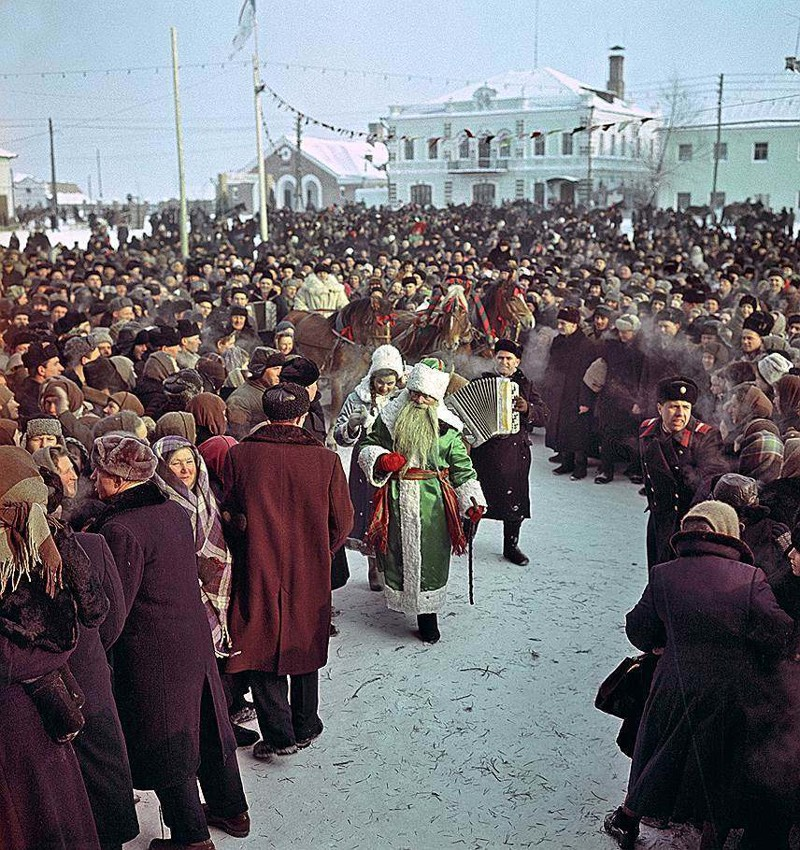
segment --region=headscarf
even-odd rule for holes
[[[231,447],[237,444],[237,440],[230,436],[221,435],[212,437],[202,443],[198,447],[198,451],[204,460],[210,473],[224,486],[224,473],[226,458]]]
[[[800,415],[800,376],[792,375],[785,375],[775,384],[776,388],[782,417],[795,417]]]
[[[44,581],[47,594],[53,598],[62,586],[62,560],[51,534],[46,513],[48,490],[31,455],[21,447],[1,446],[0,451],[0,596],[5,596],[7,591],[14,592],[23,579],[28,579],[39,573]]]
[[[15,434],[18,429],[17,422],[9,419],[0,419],[0,446],[15,446],[17,445],[14,439]]]
[[[0,416],[4,417],[8,417],[8,402],[14,398],[14,394],[6,385],[0,385]]]
[[[232,559],[224,538],[219,508],[211,490],[205,461],[195,446],[185,438],[177,436],[164,436],[154,444],[153,449],[158,461],[154,479],[164,494],[183,508],[191,520],[194,533],[200,589],[216,652],[220,657],[230,653],[230,639],[227,626],[227,614],[230,601]],[[169,469],[169,459],[175,451],[183,448],[189,449],[194,457],[197,470],[197,479],[194,487],[190,492]]]
[[[186,409],[194,418],[197,427],[205,428],[214,436],[223,435],[227,429],[226,405],[223,399],[212,393],[202,392],[187,402]]]
[[[800,437],[791,437],[785,440],[783,462],[781,470],[780,478],[800,478]]]
[[[784,453],[784,447],[780,437],[767,430],[755,430],[750,427],[746,431],[742,441],[742,446],[739,458],[739,467],[738,472],[742,475],[754,478],[761,483],[768,483],[775,480],[781,475]]]
[[[84,395],[76,383],[69,379],[62,376],[49,379],[42,384],[39,394],[39,402],[41,407],[42,401],[46,398],[54,395],[53,390],[57,387],[65,391],[68,401],[68,410],[73,413],[81,412],[84,402]]]
[[[194,418],[191,413],[184,411],[173,411],[163,414],[157,421],[153,439],[158,440],[166,436],[179,436],[186,439],[193,444],[196,438],[196,427]]]

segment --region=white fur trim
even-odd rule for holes
[[[466,512],[472,505],[471,499],[474,498],[478,505],[486,507],[487,503],[478,479],[477,478],[468,480],[454,490],[458,499],[459,511],[462,516],[466,516]]]
[[[386,473],[379,475],[375,473],[375,464],[380,456],[391,453],[388,450],[380,446],[371,445],[362,448],[359,454],[358,461],[359,465],[370,484],[375,487],[382,487],[389,479],[392,473]]]
[[[386,586],[384,591],[387,607],[391,610],[412,614],[435,613],[442,607],[446,598],[446,586],[430,591],[421,591],[421,571],[422,567],[421,544],[422,522],[420,510],[420,481],[401,480],[399,482],[399,516],[401,545],[403,568],[403,591],[398,591]]]
[[[450,382],[450,377],[449,373],[434,369],[421,362],[413,367],[408,377],[407,388],[412,391],[420,392],[436,399],[441,402],[444,397]]]

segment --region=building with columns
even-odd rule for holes
[[[546,206],[556,202],[606,204],[622,200],[629,204],[649,196],[654,168],[658,161],[657,138],[658,116],[624,101],[623,48],[613,48],[606,88],[588,85],[552,68],[507,72],[423,103],[392,106],[384,122],[389,153],[389,204],[417,203],[438,206],[477,203],[493,204],[524,199]]]

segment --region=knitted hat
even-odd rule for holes
[[[285,356],[281,353],[274,349],[262,346],[253,349],[248,367],[251,375],[257,378],[261,377],[266,369],[285,365]]]
[[[196,437],[196,425],[193,414],[183,411],[165,413],[157,420],[153,440],[153,442],[165,436],[173,435],[184,437],[194,444]]]
[[[726,473],[721,476],[714,487],[713,492],[714,499],[730,505],[735,508],[757,505],[759,500],[758,493],[758,484],[756,480],[750,477],[734,473]]]
[[[307,390],[298,384],[286,382],[269,388],[262,395],[262,408],[264,413],[271,422],[287,422],[298,418],[309,412],[310,400]]]
[[[757,363],[757,368],[759,373],[766,383],[773,386],[785,375],[787,375],[793,366],[792,362],[782,355],[776,352],[773,352],[760,359]]]
[[[61,438],[63,434],[61,422],[55,417],[43,414],[27,421],[25,428],[25,438],[49,435]]]
[[[449,372],[445,370],[444,364],[440,360],[433,358],[426,358],[415,365],[411,370],[408,377],[407,388],[410,392],[418,392],[431,397],[441,402],[445,396],[449,383],[450,377]]]
[[[395,346],[388,344],[380,346],[373,351],[369,371],[370,375],[378,371],[385,370],[391,370],[400,378],[404,373],[404,367],[402,355]]]
[[[641,322],[637,316],[628,314],[624,314],[618,318],[615,323],[617,330],[622,331],[629,331],[638,332],[641,326]]]
[[[709,500],[698,503],[688,511],[681,522],[681,530],[687,530],[687,526],[692,526],[699,522],[705,522],[713,533],[740,539],[740,529],[738,517],[733,507],[721,501]]]
[[[153,477],[157,464],[157,458],[147,443],[127,434],[108,434],[94,440],[92,452],[92,463],[94,467],[109,475],[116,476],[126,481],[145,481]]]
[[[96,348],[101,343],[113,344],[113,340],[109,331],[103,328],[95,328],[89,336],[89,344]]]
[[[287,360],[281,371],[281,381],[299,384],[304,387],[309,387],[319,379],[320,375],[319,369],[313,361],[301,356],[290,356]]]

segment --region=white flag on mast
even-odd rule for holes
[[[256,14],[255,0],[244,0],[238,19],[238,30],[232,41],[231,57],[237,53],[246,43],[253,31]]]

